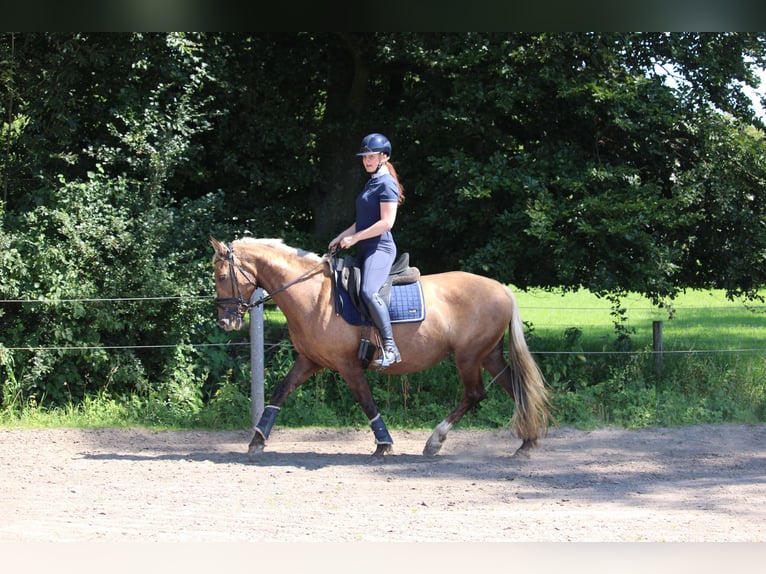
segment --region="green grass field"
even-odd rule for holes
[[[727,351],[760,351],[766,354],[766,304],[727,300],[724,291],[695,291],[685,292],[672,302],[673,315],[670,319],[668,309],[659,309],[643,296],[631,295],[624,298],[621,303],[625,311],[624,327],[630,330],[634,349],[651,348],[653,340],[653,321],[662,321],[663,350],[667,352],[704,351],[714,352]],[[584,290],[564,294],[533,290],[523,291],[514,289],[523,320],[532,325],[537,338],[548,340],[561,338],[566,329],[574,327],[582,331],[583,350],[599,351],[615,339],[616,334],[611,313],[610,302]]]

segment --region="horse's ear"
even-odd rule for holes
[[[210,242],[212,246],[216,253],[222,256],[225,256],[227,249],[225,245],[211,236],[210,238]]]

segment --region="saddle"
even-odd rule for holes
[[[368,313],[360,295],[361,279],[361,269],[356,263],[356,258],[350,255],[343,258],[333,256],[330,260],[330,266],[333,279],[333,296],[336,313],[340,315],[343,311],[344,299],[341,295],[341,290],[347,292],[351,303],[359,312],[361,316],[369,319]],[[403,285],[417,282],[421,276],[418,268],[409,265],[409,253],[402,253],[395,261],[386,281],[378,292],[386,305],[390,304],[392,285]]]

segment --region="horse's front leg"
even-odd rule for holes
[[[364,371],[358,363],[352,368],[346,369],[339,371],[348,384],[351,391],[367,417],[375,438],[376,448],[373,454],[373,458],[379,461],[383,460],[384,455],[392,451],[393,440],[381,416],[375,403],[366,377]]]
[[[254,430],[254,435],[248,447],[248,454],[257,455],[263,452],[265,445],[275,421],[281,405],[293,390],[322,368],[319,365],[299,354],[296,360],[288,373],[276,388],[271,398]]]

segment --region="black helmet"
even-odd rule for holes
[[[361,143],[360,150],[356,155],[361,156],[377,153],[383,153],[391,157],[391,143],[384,135],[377,133],[371,133],[363,138]]]

